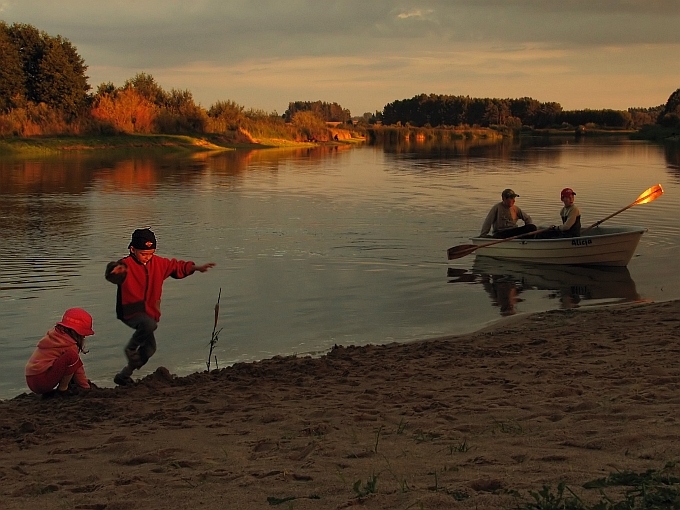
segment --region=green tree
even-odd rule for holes
[[[201,133],[205,132],[208,120],[205,110],[195,103],[191,92],[187,90],[181,90],[173,89],[167,94],[164,108],[162,108],[156,121],[161,132],[168,133]]]
[[[150,102],[160,107],[166,107],[169,98],[168,94],[155,80],[152,75],[144,73],[139,73],[131,79],[125,82],[122,88],[131,87],[140,95]]]
[[[44,45],[43,54],[38,66],[37,82],[34,86],[37,100],[72,115],[76,115],[87,102],[87,94],[90,88],[85,75],[86,65],[71,43],[57,35],[57,38],[47,38]]]
[[[37,99],[35,88],[39,74],[39,63],[42,57],[44,46],[43,35],[33,26],[26,24],[14,24],[8,27],[8,34],[19,56],[21,62],[25,93],[25,100],[37,103],[41,102]]]
[[[291,122],[296,113],[301,112],[311,112],[326,122],[341,122],[346,123],[352,120],[350,110],[342,108],[338,103],[328,103],[320,101],[297,101],[295,102],[290,102],[288,108],[284,114],[286,121]]]
[[[663,110],[660,114],[657,121],[659,124],[670,127],[680,127],[680,89],[678,89],[671,94]]]
[[[0,112],[6,112],[15,107],[20,106],[25,97],[25,90],[23,70],[20,56],[18,50],[11,40],[7,26],[4,22],[0,22]]]
[[[232,101],[218,101],[210,107],[207,113],[208,116],[221,124],[223,130],[235,130],[244,117],[244,107]]]
[[[108,94],[113,94],[116,90],[116,89],[115,85],[111,82],[104,82],[106,83],[101,83],[98,87],[96,92],[95,97],[102,96]]]
[[[24,24],[14,24],[6,28],[7,35],[18,53],[21,64],[25,100],[37,104],[41,103],[74,115],[86,103],[89,87],[85,73],[87,67],[73,45],[61,36],[52,37],[30,25]]]

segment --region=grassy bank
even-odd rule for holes
[[[644,126],[630,138],[641,140],[666,141],[680,143],[680,127],[667,127],[656,125],[652,125],[648,126]]]
[[[0,138],[0,154],[9,155],[47,155],[61,153],[65,151],[112,150],[133,150],[137,149],[154,150],[165,152],[183,152],[216,151],[243,149],[259,149],[279,147],[314,147],[318,143],[302,142],[272,138],[265,138],[251,141],[225,135],[204,135],[198,136],[176,135],[152,135],[78,136],[35,137],[25,138]],[[357,143],[364,140],[353,138],[332,143]]]
[[[66,151],[87,150],[106,150],[129,149],[157,149],[165,151],[189,151],[226,150],[231,147],[219,145],[206,139],[179,135],[118,135],[114,136],[43,137],[17,138],[8,138],[0,139],[0,153],[5,154],[30,155],[47,155]]]

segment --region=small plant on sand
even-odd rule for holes
[[[520,435],[524,433],[523,429],[521,425],[515,422],[505,422],[494,419],[494,432],[497,430],[505,434]]]
[[[431,442],[435,440],[440,437],[440,434],[432,432],[427,432],[420,429],[413,434],[415,441],[419,443],[426,442]]]
[[[517,508],[524,510],[585,510],[589,507],[584,506],[583,501],[566,486],[565,482],[559,482],[556,495],[552,492],[550,486],[544,485],[542,489],[538,491],[529,491],[529,494],[534,498],[534,502],[529,503]],[[572,495],[565,497],[564,493],[565,489]]]
[[[537,491],[528,491],[534,501],[521,504],[516,510],[668,510],[680,508],[680,478],[671,475],[670,471],[675,467],[675,463],[669,463],[660,471],[650,469],[643,473],[635,473],[631,471],[624,471],[612,473],[608,476],[585,483],[582,488],[589,489],[598,489],[600,493],[600,499],[597,503],[590,505],[577,495],[563,482],[559,483],[554,494],[548,485]],[[605,493],[604,488],[625,487],[621,501],[617,501]]]
[[[267,497],[267,501],[270,506],[275,506],[283,504],[288,502],[288,508],[293,509],[293,501],[297,499],[310,499],[317,500],[322,499],[317,494],[312,494],[308,496],[288,496],[280,498],[272,496]]]
[[[434,486],[430,487],[431,490],[435,492],[436,492],[439,490],[438,479],[438,475],[436,470],[434,470],[436,471],[429,473],[434,475]]]
[[[361,479],[357,480],[353,485],[353,490],[358,498],[363,498],[371,494],[376,493],[377,487],[378,475],[372,474],[363,485]]]
[[[470,450],[470,446],[468,445],[466,440],[463,440],[463,442],[456,444],[449,445],[448,450],[449,448],[449,454],[451,455],[455,452],[460,453],[464,453]]]
[[[223,328],[217,329],[217,325],[218,321],[220,304],[221,292],[221,287],[219,291],[217,303],[215,304],[214,311],[214,325],[210,342],[209,343],[209,353],[208,358],[206,363],[208,373],[210,370],[211,361],[213,350],[218,340],[219,335]],[[215,365],[218,369],[217,356],[215,356]]]
[[[377,454],[378,452],[378,445],[381,433],[382,433],[384,427],[385,426],[381,425],[376,432],[376,436],[374,445],[373,452]]]
[[[391,463],[387,457],[383,455],[383,458],[387,466],[386,470],[382,471],[389,473],[395,480],[399,486],[400,492],[405,493],[410,491],[411,489],[406,478],[402,476],[397,474],[392,467]]]

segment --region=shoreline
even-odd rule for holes
[[[0,500],[4,509],[43,508],[149,509],[215,507],[227,501],[235,508],[261,508],[273,505],[298,509],[345,508],[359,504],[367,508],[516,508],[547,484],[554,495],[561,481],[585,501],[598,502],[599,489],[583,489],[583,484],[619,472],[678,471],[674,463],[680,459],[680,355],[680,300],[664,302],[616,305],[584,310],[551,310],[500,321],[475,333],[398,344],[337,347],[319,358],[278,357],[177,378],[162,366],[132,387],[95,389],[69,398],[42,399],[26,393],[0,403]],[[624,487],[603,488],[610,497],[621,500]]]
[[[34,156],[37,152],[45,155],[76,151],[108,150],[112,151],[129,150],[157,150],[169,152],[185,151],[192,152],[200,152],[246,150],[260,150],[278,148],[305,148],[334,145],[352,145],[364,142],[363,138],[346,138],[338,141],[318,142],[298,142],[290,140],[278,139],[247,140],[212,134],[196,135],[131,134],[130,134],[125,135],[93,136],[45,136],[25,138],[0,138],[0,154],[19,156],[26,155]]]

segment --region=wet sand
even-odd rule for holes
[[[491,328],[469,335],[382,346],[338,347],[322,358],[276,358],[178,378],[162,367],[132,387],[96,389],[71,397],[46,399],[27,394],[0,402],[0,508],[7,510],[34,508],[99,510],[229,508],[335,509],[356,506],[369,509],[510,508],[531,499],[528,493],[562,481],[587,500],[599,495],[581,484],[616,471],[658,469],[680,457],[680,301],[542,313],[507,319]]]

